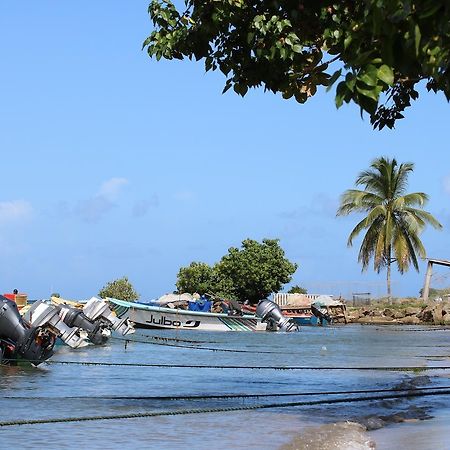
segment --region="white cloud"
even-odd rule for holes
[[[16,222],[20,221],[27,220],[32,216],[33,209],[30,203],[26,201],[22,200],[16,200],[14,201],[0,202],[0,223],[2,224]]]
[[[137,202],[134,205],[132,209],[132,213],[133,217],[140,218],[138,217],[143,217],[148,213],[151,208],[155,208],[159,206],[159,199],[158,197],[155,193],[151,198]]]
[[[103,183],[97,195],[97,196],[102,197],[110,201],[115,200],[118,196],[122,187],[128,183],[128,179],[124,178],[115,177],[110,179]]]
[[[117,199],[123,186],[127,184],[128,180],[124,178],[119,178],[112,178],[104,182],[101,186],[97,194],[91,198],[81,202],[76,209],[76,211],[84,221],[91,223],[97,222],[103,218],[106,214],[116,206],[115,202]]]

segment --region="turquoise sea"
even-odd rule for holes
[[[367,449],[450,449],[450,395],[443,394],[419,397],[370,400],[369,396],[414,392],[419,388],[434,388],[450,386],[450,330],[437,327],[348,325],[332,327],[303,327],[300,332],[287,334],[234,332],[220,333],[141,330],[131,337],[136,343],[113,338],[107,345],[73,350],[65,346],[58,346],[50,363],[37,367],[0,367],[0,423],[11,422],[84,417],[89,418],[136,415],[132,418],[123,418],[4,426],[0,427],[0,448],[45,449],[168,449],[181,448],[204,449]],[[356,399],[362,401],[343,403],[322,403],[334,399]],[[375,370],[387,367],[416,367],[416,370]],[[144,414],[182,412],[182,414],[139,417]],[[358,423],[368,423],[375,429],[368,431]],[[350,393],[362,390],[379,390],[377,393]],[[308,401],[317,403],[300,406],[291,403]],[[345,394],[323,394],[343,390]],[[192,410],[211,411],[193,414]],[[270,404],[271,408],[258,408]],[[268,396],[251,397],[256,394]]]

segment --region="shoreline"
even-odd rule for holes
[[[383,325],[429,325],[450,326],[450,302],[446,301],[439,302],[435,301],[425,303],[419,300],[413,300],[403,299],[395,302],[391,304],[387,303],[375,303],[370,305],[358,306],[347,306],[347,317],[348,323]]]

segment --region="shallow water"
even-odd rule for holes
[[[368,326],[350,325],[329,328],[303,327],[300,333],[285,334],[232,332],[226,333],[155,331],[142,330],[131,338],[142,342],[128,342],[114,339],[106,346],[72,350],[64,346],[57,347],[52,361],[228,366],[328,367],[320,370],[296,370],[154,367],[49,364],[38,367],[0,367],[0,392],[1,421],[90,416],[106,416],[153,412],[234,407],[234,408],[344,397],[319,395],[324,391],[374,389],[389,389],[416,379],[419,387],[450,386],[450,370],[435,369],[430,371],[330,370],[329,367],[375,367],[406,366],[425,367],[450,366],[450,330],[427,327]],[[326,438],[328,448],[399,448],[400,444],[411,450],[450,448],[450,396],[439,395],[417,398],[299,406],[139,418],[0,427],[0,448],[20,448],[77,449],[155,448],[168,449],[187,447],[198,449],[253,448],[326,448],[320,437]],[[428,420],[394,424],[369,432],[358,426],[345,426],[346,421],[355,421],[366,416],[389,416],[416,407],[434,417]],[[313,396],[287,396],[283,397],[179,400],[135,397],[203,395],[305,393],[318,393]],[[196,342],[154,340],[155,336]],[[312,435],[317,435],[318,439],[307,439]]]

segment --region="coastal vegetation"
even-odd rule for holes
[[[293,285],[288,291],[288,293],[293,294],[307,294],[307,289],[304,288],[298,285]]]
[[[380,157],[373,161],[369,169],[361,172],[355,182],[356,186],[364,186],[364,190],[352,189],[345,191],[341,197],[337,215],[344,216],[354,213],[368,214],[352,229],[347,242],[348,246],[352,246],[355,238],[365,229],[365,234],[359,251],[358,260],[362,265],[362,270],[366,270],[372,258],[374,270],[379,273],[382,269],[386,269],[387,296],[391,298],[391,263],[396,263],[398,271],[402,274],[408,270],[411,265],[418,271],[418,257],[426,258],[426,250],[419,236],[428,223],[436,229],[442,228],[441,224],[429,213],[422,209],[428,200],[428,195],[422,192],[406,193],[409,174],[414,170],[414,164],[410,163],[398,164],[395,159]]]
[[[138,300],[139,294],[135,290],[133,286],[126,276],[109,282],[99,291],[99,297],[104,298],[108,297],[132,302]]]
[[[450,100],[450,8],[448,2],[441,0],[417,1],[413,0],[368,2],[364,0],[334,2],[253,0],[218,0],[212,1],[186,0],[184,9],[178,9],[171,0],[152,0],[148,10],[155,28],[143,44],[150,56],[154,58],[203,60],[206,71],[220,70],[226,78],[224,92],[232,88],[238,95],[245,96],[249,88],[259,88],[280,94],[286,99],[292,98],[301,104],[307,102],[322,86],[329,90],[336,84],[335,103],[338,108],[344,103],[356,103],[362,112],[368,113],[373,128],[394,127],[396,120],[403,118],[404,111],[420,96],[417,87],[421,82],[429,92],[442,92]]]
[[[293,274],[298,266],[287,259],[277,239],[264,239],[260,242],[251,239],[247,239],[242,242],[241,248],[231,247],[226,255],[217,263],[212,266],[201,262],[193,262],[189,266],[180,268],[177,277],[176,286],[179,293],[190,292],[207,293],[242,301],[247,301],[253,304],[275,292],[279,291],[283,285],[290,282]]]

